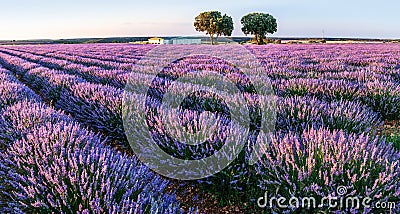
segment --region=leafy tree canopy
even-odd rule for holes
[[[255,35],[255,41],[259,44],[263,44],[267,33],[274,34],[277,30],[277,21],[272,15],[263,13],[251,13],[246,15],[241,19],[242,29],[243,33],[247,35],[250,34]]]
[[[232,32],[234,28],[233,25],[233,21],[231,17],[224,14],[222,17],[221,12],[217,11],[206,11],[208,12],[203,12],[196,16],[194,24],[195,30],[201,32],[206,32],[207,35],[210,35],[210,38],[211,44],[214,44],[214,36],[218,36],[217,37],[222,35],[227,36],[231,36]]]

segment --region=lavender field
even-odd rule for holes
[[[159,175],[140,161],[131,150],[124,127],[124,96],[126,84],[134,78],[137,85],[142,84],[141,79],[153,75],[150,64],[138,64],[156,45],[108,44],[88,44],[84,45],[62,45],[0,46],[0,213],[218,213],[223,211],[227,213],[293,213],[297,212],[376,213],[389,211],[377,205],[383,202],[392,202],[392,214],[400,211],[400,44],[363,44],[243,45],[247,50],[256,57],[265,71],[262,76],[269,79],[276,98],[274,133],[260,133],[255,123],[246,141],[252,144],[252,137],[264,142],[256,152],[258,161],[253,165],[248,163],[248,152],[245,148],[230,165],[215,175],[193,181],[182,181]],[[330,208],[326,203],[320,207],[301,210],[289,207],[260,208],[257,203],[259,197],[314,197],[318,200],[329,195],[338,196],[337,190],[345,186],[346,191],[342,196],[350,197],[371,198],[370,206]],[[157,135],[164,150],[183,159],[200,159],[218,150],[227,136],[222,131],[205,146],[184,147],[169,140],[163,141],[163,126],[154,123],[151,128],[153,132],[161,130]],[[230,64],[216,58],[188,57],[172,65],[170,69],[185,72],[196,70],[220,71],[233,70]],[[229,111],[221,104],[211,105],[210,111],[219,112],[222,126],[230,123]],[[197,107],[192,100],[185,104],[194,112]],[[186,118],[188,124],[199,115],[193,113]],[[232,104],[240,105],[232,95]],[[214,95],[200,94],[209,98]],[[239,131],[231,134],[241,136]]]

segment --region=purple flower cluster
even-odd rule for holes
[[[111,138],[123,140],[125,135],[124,132],[122,120],[122,91],[109,86],[87,83],[77,83],[69,87],[67,91],[61,95],[59,99],[55,104],[56,107],[62,109],[71,114],[79,121],[97,130],[103,131]]]
[[[54,69],[63,71],[69,74],[76,75],[85,79],[90,82],[97,83],[113,85],[113,86],[121,88],[125,85],[129,72],[124,70],[112,69],[108,70],[102,67],[91,66],[87,66],[84,64],[80,64],[58,57],[51,57],[43,56],[35,54],[16,51],[11,50],[3,51],[3,52],[15,57],[19,57],[29,62],[33,62],[50,69]]]
[[[305,97],[293,96],[295,97],[279,98],[277,104],[277,119],[276,128],[281,131],[300,133],[311,127],[317,128],[322,127],[328,127],[331,129],[344,130],[348,132],[359,133],[376,133],[376,131],[382,124],[380,116],[360,102],[343,100],[331,102],[321,101],[313,97]]]
[[[143,213],[147,211],[160,213],[169,212],[175,213],[179,211],[179,205],[173,196],[163,193],[169,182],[155,175],[146,167],[140,164],[135,158],[131,158],[116,152],[112,149],[103,145],[97,136],[85,130],[77,124],[62,122],[58,123],[47,123],[42,127],[35,129],[24,138],[13,143],[8,149],[0,166],[1,174],[5,176],[4,187],[13,190],[4,194],[8,197],[15,200],[10,201],[5,209],[6,212],[14,211],[23,212],[90,212],[94,213],[115,212]]]
[[[296,95],[300,96],[304,96],[308,95],[317,97],[318,99],[330,101],[343,99],[350,100],[358,100],[361,92],[361,87],[358,83],[354,83],[343,80],[332,80],[300,78],[294,79],[281,79],[273,81],[272,83],[278,95],[283,97],[288,96],[292,96]]]
[[[34,129],[38,128],[48,123],[54,124],[63,121],[71,123],[72,119],[61,112],[48,107],[44,103],[35,102],[31,99],[18,102],[4,109],[0,118],[0,124],[2,124],[0,131],[2,136],[8,140],[1,143],[7,146],[17,140],[19,140]]]
[[[296,197],[300,199],[304,197],[314,197],[318,199],[329,196],[338,196],[336,190],[341,186],[346,187],[348,191],[344,197],[370,197],[373,203],[380,201],[391,201],[396,203],[397,209],[400,204],[400,152],[380,139],[365,135],[346,134],[342,131],[332,131],[322,128],[304,131],[301,135],[290,133],[282,135],[278,134],[274,136],[262,133],[259,137],[265,142],[261,147],[257,154],[261,161],[257,163],[256,169],[260,177],[260,186],[263,190],[268,191],[269,197]],[[364,207],[359,207],[360,211],[370,212]]]
[[[31,100],[31,102],[40,102],[40,98],[28,88],[20,83],[9,71],[5,69],[0,66],[0,112],[2,112],[10,106],[14,105],[15,103],[22,102],[26,100]],[[9,135],[8,128],[4,122],[0,122],[0,149],[3,150],[7,147],[8,143],[13,140],[13,137]],[[0,117],[0,121],[4,119],[4,113]]]
[[[301,78],[297,78],[293,79],[281,79],[273,81],[273,85],[278,95],[283,97],[292,96],[314,96],[319,99],[329,101],[329,102],[337,100],[351,100],[349,101],[357,100],[362,102],[377,112],[385,119],[398,119],[400,114],[400,108],[399,104],[400,96],[400,84],[395,82],[389,82],[373,81],[362,83],[355,83],[344,80],[307,79]]]
[[[180,206],[173,195],[164,192],[169,182],[152,172],[135,158],[124,155],[105,145],[98,135],[87,130],[60,111],[56,111],[42,103],[38,96],[31,90],[17,81],[9,72],[2,70],[1,76],[3,79],[1,91],[2,105],[0,121],[0,138],[1,142],[0,165],[0,199],[0,212],[24,213],[28,212],[39,213],[45,212],[66,213],[70,212],[89,213],[181,213]],[[7,79],[15,82],[10,84]]]
[[[279,96],[290,96],[297,95],[301,96],[312,95],[328,101],[344,99],[351,100],[360,100],[366,105],[370,107],[377,112],[385,119],[391,120],[399,118],[400,112],[398,102],[400,63],[398,55],[398,45],[385,44],[375,45],[287,45],[271,46],[267,48],[251,46],[246,47],[261,60],[267,71],[267,75],[273,79],[273,85],[276,91]]]
[[[394,119],[392,120],[400,119],[400,84],[395,82],[380,82],[376,81],[374,82],[369,82],[365,84],[365,88],[367,89],[366,96],[362,98],[365,103],[372,107],[375,111],[380,113],[384,118],[389,119]]]
[[[124,135],[121,116],[122,98],[122,90],[110,86],[90,83],[74,75],[66,74],[59,70],[55,70],[43,67],[35,63],[28,63],[23,59],[7,55],[0,53],[4,65],[21,75],[26,83],[45,98],[53,102],[56,108],[60,108],[66,112],[72,114],[78,121],[95,129],[106,133],[111,138],[120,139],[124,140]]]
[[[1,77],[0,86],[0,111],[4,109],[6,107],[15,103],[19,101],[22,101],[27,99],[31,100],[40,101],[41,99],[33,92],[27,87],[19,82],[18,80],[7,71],[4,69],[0,67],[0,79]]]
[[[0,65],[0,82],[10,82],[8,83],[14,82],[14,83],[19,81],[13,76],[11,72],[5,69]]]
[[[155,46],[149,45],[144,46],[140,45],[108,44],[103,45],[101,44],[94,44],[92,45],[71,45],[67,46],[63,45],[52,45],[32,46],[28,46],[8,47],[7,49],[36,54],[44,56],[52,56],[62,58],[70,57],[71,61],[73,58],[75,61],[88,63],[93,65],[97,63],[97,64],[104,65],[104,62],[113,62],[120,63],[116,66],[120,66],[123,63],[136,63],[140,59],[150,50]]]

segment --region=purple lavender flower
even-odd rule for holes
[[[44,105],[40,103],[28,101],[21,101],[3,110],[2,114],[0,117],[0,132],[3,139],[1,143],[5,146],[21,138],[32,131],[32,130],[42,126],[47,123],[57,123],[63,121],[72,121],[72,118],[65,115],[61,111],[57,111]],[[3,140],[8,139],[5,141]]]
[[[331,130],[336,129],[344,130],[348,132],[359,133],[375,132],[382,124],[380,116],[376,113],[361,103],[354,101],[354,102],[343,100],[332,102],[321,101],[313,97],[305,97],[293,96],[295,97],[279,98],[277,104],[277,120],[276,127],[281,131],[300,133],[311,127],[317,128],[322,127],[329,127]]]
[[[317,130],[313,129],[305,131],[299,136],[291,133],[283,135],[270,136],[263,133],[259,136],[264,142],[257,154],[260,160],[257,164],[256,169],[260,177],[260,186],[264,191],[268,191],[270,197],[314,197],[318,199],[327,195],[335,196],[339,186],[347,187],[347,197],[370,197],[375,204],[378,199],[392,201],[399,205],[400,171],[400,152],[382,140],[365,135],[346,134],[342,131],[332,131],[322,128]]]
[[[113,212],[133,212],[142,213],[150,211],[157,213],[163,213],[168,210],[175,214],[180,211],[179,204],[173,196],[163,193],[168,182],[153,173],[146,167],[142,165],[134,158],[123,155],[102,144],[98,137],[82,128],[77,124],[61,122],[62,123],[49,123],[34,130],[24,138],[15,142],[11,145],[6,154],[2,155],[3,160],[0,166],[1,174],[5,176],[2,186],[9,190],[4,194],[11,200],[7,203],[6,212],[14,210],[25,212],[76,212],[85,210],[96,213]]]

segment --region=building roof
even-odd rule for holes
[[[162,40],[164,38],[153,37],[151,38],[147,39],[149,40]]]

